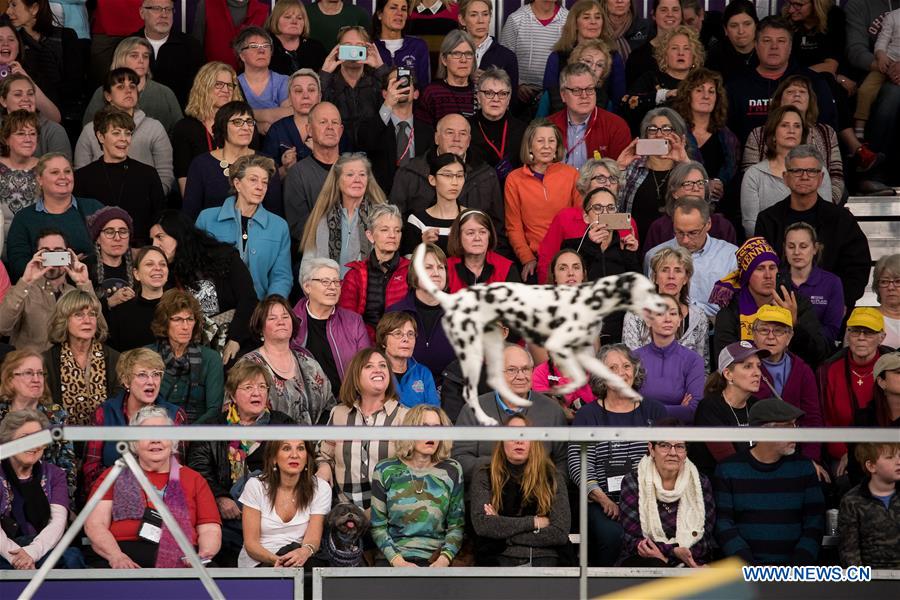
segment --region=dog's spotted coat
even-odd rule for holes
[[[504,377],[504,338],[498,326],[498,321],[519,332],[527,341],[544,347],[569,382],[554,391],[563,394],[576,390],[587,382],[587,372],[593,373],[627,396],[639,399],[638,394],[596,358],[593,344],[602,326],[602,317],[619,310],[663,312],[665,305],[651,282],[641,274],[629,273],[572,286],[532,285],[517,283],[477,284],[451,295],[436,288],[424,268],[425,246],[419,245],[414,256],[414,266],[420,284],[439,301],[445,312],[442,324],[459,360],[464,381],[464,400],[474,410],[479,423],[492,426],[497,422],[483,412],[477,400],[477,384],[483,362],[486,358],[487,382],[507,402],[516,406],[528,406],[530,402],[519,397],[508,386]]]

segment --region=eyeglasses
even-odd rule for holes
[[[100,231],[106,239],[112,239],[117,236],[124,239],[129,237],[130,233],[127,228],[105,228]]]
[[[583,59],[578,62],[587,66],[592,69],[606,70],[607,66],[606,61],[596,61],[596,62],[585,59]]]
[[[492,100],[498,98],[501,100],[505,100],[511,96],[511,91],[505,90],[498,91],[490,90],[479,90],[480,93],[484,95],[487,99]]]
[[[245,119],[237,118],[228,120],[230,124],[238,128],[248,126],[253,128],[256,124],[256,120],[252,118],[243,118]]]
[[[617,212],[617,207],[613,204],[608,205],[598,204],[593,204],[588,207],[589,211],[600,214],[611,214]]]
[[[708,179],[700,179],[698,180],[686,180],[681,183],[680,187],[685,190],[700,190],[705,189],[708,183]]]
[[[595,95],[597,90],[593,87],[578,88],[566,87],[561,88],[574,96],[581,97]]]
[[[786,335],[790,332],[789,328],[782,326],[759,326],[754,328],[754,332],[765,338],[771,336],[778,338],[780,338]]]
[[[702,235],[704,231],[703,229],[699,229],[700,230],[684,231],[675,230],[674,234],[676,238],[685,239],[693,239],[698,237]]]
[[[618,185],[618,179],[614,177],[610,176],[600,175],[595,175],[591,177],[590,181],[598,184],[604,186],[611,184]]]
[[[822,170],[819,168],[787,168],[786,170],[789,174],[801,177],[806,176],[804,177],[812,178],[819,174]]]
[[[272,48],[272,44],[268,43],[251,43],[241,48],[242,52],[246,50],[259,50],[270,51]]]
[[[686,444],[682,443],[673,444],[666,442],[660,442],[653,444],[664,453],[670,453],[674,448],[675,454],[685,454],[687,450]]]
[[[246,384],[238,386],[237,389],[238,390],[248,394],[257,391],[261,393],[268,393],[269,385],[265,383],[260,383],[258,384]]]
[[[654,136],[660,133],[665,134],[669,134],[674,133],[675,129],[669,125],[665,125],[661,127],[651,125],[646,128],[646,134],[649,136]]]
[[[143,9],[155,14],[160,14],[164,15],[173,14],[174,10],[174,7],[168,7],[152,5],[147,5],[142,7]]]
[[[452,181],[464,181],[465,177],[465,172],[458,173],[454,173],[438,172],[437,175]]]
[[[863,327],[848,327],[847,332],[848,336],[855,337],[859,337],[867,339],[871,339],[879,335],[881,332],[871,330],[867,328]]]
[[[83,320],[88,319],[97,319],[98,315],[97,311],[90,309],[84,309],[74,313],[71,316],[75,318]]]
[[[237,86],[233,82],[217,81],[213,83],[216,90],[221,90],[225,89],[232,90]]]
[[[879,279],[877,282],[878,286],[882,288],[888,288],[892,286],[896,288],[900,288],[900,279]]]
[[[170,322],[177,325],[188,324],[194,324],[196,320],[194,316],[182,317],[174,316],[169,318]]]
[[[530,376],[534,368],[530,366],[525,367],[509,367],[504,369],[504,372],[507,377],[514,378],[520,375]]]
[[[472,51],[449,51],[445,55],[457,60],[463,59],[468,60],[472,60],[475,55]]]
[[[340,288],[342,283],[340,279],[315,278],[311,278],[310,281],[314,281],[317,282],[327,289],[333,287]]]
[[[394,339],[398,341],[404,339],[415,340],[418,334],[414,331],[410,331],[404,332],[397,330],[393,330],[388,335]]]
[[[151,380],[161,380],[163,375],[163,371],[156,370],[152,371],[142,371],[138,372],[133,375],[133,379],[137,380],[140,383],[146,383]]]
[[[786,3],[787,10],[799,10],[809,4],[809,2],[790,1]]]
[[[40,378],[44,378],[46,372],[42,370],[29,370],[13,372],[13,376],[17,377],[21,377],[27,379]]]

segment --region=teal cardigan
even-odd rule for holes
[[[222,409],[224,397],[224,375],[221,357],[217,352],[205,346],[201,346],[202,363],[200,376],[196,385],[191,385],[190,377],[186,375],[178,378],[165,374],[161,383],[158,399],[166,401],[184,409],[187,418],[185,424],[192,424],[197,421],[210,419]],[[155,343],[146,347],[159,353],[159,344]]]

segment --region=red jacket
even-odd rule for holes
[[[270,5],[259,0],[252,0],[248,3],[247,14],[243,22],[235,26],[225,0],[205,0],[205,22],[204,45],[205,55],[208,62],[221,61],[238,70],[238,60],[231,45],[232,41],[241,30],[251,26],[263,27],[268,16]]]
[[[350,270],[346,274],[342,282],[341,293],[338,305],[361,315],[365,313],[368,279],[368,259],[351,262],[347,264]],[[401,257],[397,268],[388,281],[385,292],[385,297],[382,309],[403,300],[408,291],[407,280],[407,274],[411,264],[408,259]],[[366,322],[366,328],[373,345],[375,337],[375,328]]]
[[[616,159],[632,140],[629,128],[625,120],[619,116],[597,107],[588,121],[588,128],[585,141],[587,158],[591,158],[595,152],[599,153],[601,158],[609,158]],[[564,150],[568,151],[567,130],[567,110],[563,109],[548,118],[561,131]]]
[[[485,257],[486,264],[485,268],[486,270],[488,265],[493,269],[487,279],[477,283],[484,283],[505,282],[510,280],[508,278],[513,264],[510,260],[490,250]],[[461,264],[463,259],[456,257],[448,257],[447,262],[447,269],[448,289],[451,294],[465,288],[469,285],[460,275],[458,269],[466,269]],[[519,281],[518,274],[513,280]]]

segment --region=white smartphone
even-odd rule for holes
[[[669,142],[665,139],[639,139],[636,146],[636,154],[643,156],[661,156],[667,154],[669,151]]]
[[[49,251],[41,254],[43,267],[60,267],[69,266],[71,263],[71,254],[67,251]]]

